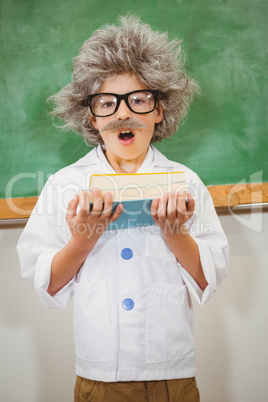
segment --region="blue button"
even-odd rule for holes
[[[129,248],[125,248],[121,251],[121,255],[123,259],[128,260],[132,258],[133,254],[132,250]]]
[[[129,298],[127,298],[123,300],[122,305],[125,310],[131,310],[134,306],[134,301],[131,299]]]

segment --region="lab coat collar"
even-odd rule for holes
[[[163,170],[167,169],[168,168],[172,168],[175,166],[175,162],[168,160],[166,156],[165,156],[153,146],[151,144],[152,150],[153,148],[154,160],[154,166],[159,168],[163,168]]]

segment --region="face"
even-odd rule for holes
[[[106,148],[106,157],[116,172],[131,170],[134,173],[142,163],[146,155],[154,130],[155,124],[160,122],[163,118],[163,112],[161,106],[158,104],[153,112],[146,114],[138,114],[131,111],[122,99],[119,108],[113,115],[106,117],[91,117],[91,123],[100,133]],[[105,80],[99,91],[101,93],[109,93],[124,94],[133,91],[145,89],[151,89],[145,87],[136,76],[128,74],[124,74]],[[130,118],[134,118],[140,122],[145,124],[148,128],[130,129],[123,127],[125,122],[127,127],[127,122]],[[111,121],[118,121],[122,122],[122,128],[114,130],[113,129],[102,132],[100,131]],[[127,133],[123,132],[131,131]]]

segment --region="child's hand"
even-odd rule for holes
[[[177,193],[166,194],[157,199],[153,199],[151,207],[151,214],[155,222],[161,229],[163,233],[172,233],[179,232],[184,224],[192,217],[194,212],[195,202],[190,193],[187,196],[188,201],[186,202],[186,194],[182,192]]]
[[[89,242],[89,239],[95,240],[99,238],[106,229],[109,224],[117,219],[121,214],[124,206],[120,203],[112,214],[112,197],[110,193],[105,193],[104,198],[98,188],[92,190],[92,198],[93,206],[91,211],[90,208],[90,197],[89,192],[85,191],[81,192],[70,201],[67,209],[66,220],[70,229],[73,238],[79,239],[79,241]],[[80,200],[80,210],[77,214],[77,208]]]

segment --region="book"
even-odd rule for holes
[[[164,194],[168,194],[172,192],[186,191],[186,186],[184,172],[160,172],[156,173],[115,174],[92,174],[89,185],[89,192],[94,188],[98,188],[103,196],[107,192],[111,193],[113,201],[113,211],[120,202],[124,205],[124,209],[119,218],[108,226],[107,230],[122,229],[132,227],[154,225],[155,223],[150,213],[152,200],[155,198],[159,198]]]

